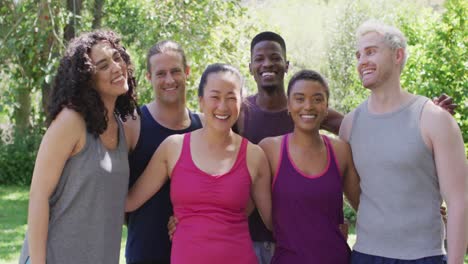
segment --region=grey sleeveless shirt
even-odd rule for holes
[[[444,228],[440,212],[441,198],[433,154],[425,144],[421,135],[420,120],[423,108],[428,99],[420,96],[415,96],[410,102],[393,112],[382,114],[375,114],[369,113],[367,100],[356,109],[350,136],[350,143],[356,168],[361,178],[361,190],[360,203],[357,218],[357,239],[354,250],[362,253],[379,256],[407,260],[445,254],[443,246]]]
[[[50,205],[46,260],[48,264],[81,264],[85,263],[108,264],[114,264],[119,262],[122,227],[124,218],[124,212],[125,200],[128,188],[129,169],[128,164],[128,150],[122,125],[119,120],[119,140],[117,148],[113,150],[106,149],[99,138],[87,133],[85,146],[80,152],[67,160],[56,188],[49,201]],[[26,237],[19,263],[24,264],[28,257],[28,242]]]

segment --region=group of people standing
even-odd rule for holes
[[[286,56],[286,45],[282,37],[272,32],[263,32],[252,38],[250,72],[257,84],[257,94],[242,98],[243,77],[235,67],[224,64],[210,64],[202,75],[198,89],[200,114],[190,111],[186,105],[186,81],[190,71],[183,49],[173,41],[161,41],[149,50],[147,57],[147,78],[156,94],[154,100],[139,109],[135,99],[135,84],[131,59],[114,33],[100,31],[83,34],[72,41],[60,63],[48,109],[49,127],[40,146],[31,185],[27,235],[19,263],[118,263],[124,212],[128,211],[127,263],[139,264],[156,263],[326,263],[334,264],[349,263],[445,263],[444,228],[439,209],[443,199],[448,207],[448,263],[462,263],[467,243],[467,187],[468,171],[460,129],[449,113],[426,98],[408,93],[400,86],[400,76],[407,58],[406,39],[398,29],[377,22],[366,22],[358,29],[356,52],[358,73],[364,87],[370,90],[369,98],[345,117],[328,107],[330,92],[325,78],[317,71],[303,70],[294,74],[285,90],[284,78],[289,66]],[[352,253],[340,228],[343,223],[343,192],[357,213],[357,241]],[[170,243],[167,225],[171,215],[175,216],[176,227]],[[320,134],[321,127],[339,135],[339,139]]]

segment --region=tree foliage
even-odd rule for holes
[[[113,30],[122,36],[124,44],[131,55],[136,69],[136,75],[139,86],[140,103],[145,103],[153,99],[153,93],[144,77],[146,72],[146,51],[157,42],[166,39],[176,40],[184,47],[191,69],[188,90],[189,107],[196,110],[196,98],[194,86],[207,64],[217,62],[231,63],[241,68],[244,73],[248,72],[247,65],[249,50],[245,48],[255,28],[246,14],[246,9],[241,6],[240,0],[200,0],[196,1],[180,0],[155,1],[148,0],[0,0],[0,77],[3,81],[0,85],[0,124],[6,120],[12,123],[15,130],[14,137],[8,144],[2,142],[0,152],[0,162],[14,162],[5,151],[17,143],[20,148],[31,147],[28,153],[33,153],[30,157],[25,155],[28,164],[32,165],[36,150],[37,137],[32,138],[33,144],[21,144],[30,138],[30,133],[42,134],[44,130],[44,109],[42,100],[46,100],[50,84],[56,71],[59,59],[67,43],[73,35],[100,27]],[[11,174],[15,169],[7,170],[0,166],[0,179],[15,177]],[[32,166],[26,166],[31,174]],[[0,126],[1,131],[6,126]],[[14,168],[11,164],[6,167]]]
[[[332,105],[343,112],[348,112],[362,102],[368,93],[361,85],[355,68],[355,38],[354,33],[358,25],[368,19],[375,18],[396,26],[401,29],[408,39],[408,50],[410,55],[402,75],[402,86],[410,92],[426,96],[430,98],[437,96],[443,93],[450,95],[459,106],[455,117],[463,134],[464,141],[468,143],[468,74],[468,57],[467,42],[468,30],[466,24],[468,2],[459,0],[446,0],[441,11],[430,8],[424,8],[415,4],[396,1],[385,1],[376,5],[367,5],[365,1],[352,1],[342,9],[335,25],[329,28],[335,29],[331,32],[327,54],[328,65],[323,70],[329,78],[332,91]]]

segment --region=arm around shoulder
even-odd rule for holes
[[[125,210],[127,212],[134,211],[142,205],[157,192],[158,192],[163,185],[169,178],[168,162],[172,159],[171,153],[174,145],[177,144],[177,140],[180,135],[174,135],[166,138],[156,150],[141,176],[138,179],[129,191],[127,196]]]
[[[338,135],[343,119],[343,115],[335,110],[331,108],[329,108],[327,117],[322,124],[322,128],[336,135]]]

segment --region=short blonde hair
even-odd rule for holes
[[[402,48],[404,52],[404,57],[403,61],[401,65],[401,69],[402,71],[407,61],[409,53],[406,48],[407,46],[407,41],[405,35],[397,28],[393,26],[387,25],[377,20],[367,20],[359,26],[356,32],[356,39],[358,39],[366,34],[374,32],[379,34],[383,36],[385,44],[389,46],[393,50],[397,49]]]

